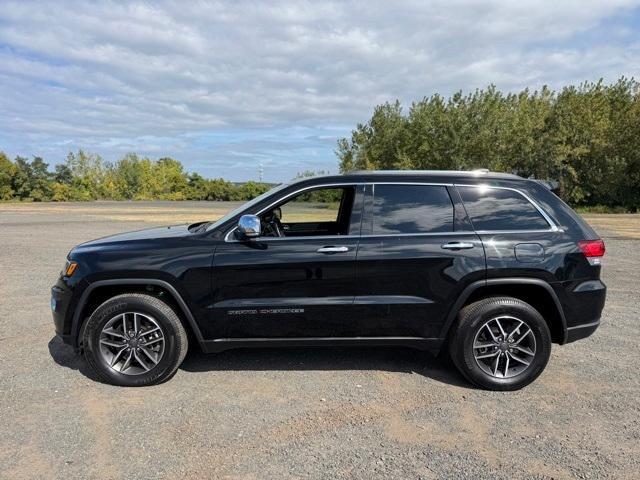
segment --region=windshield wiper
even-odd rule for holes
[[[213,222],[209,221],[203,221],[205,222],[201,222],[195,223],[189,226],[189,231],[193,233],[198,233],[203,231],[210,226]]]

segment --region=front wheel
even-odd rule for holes
[[[547,323],[537,310],[527,303],[513,297],[493,297],[480,300],[465,307],[461,311],[450,342],[450,354],[456,366],[466,378],[476,385],[492,390],[517,390],[534,381],[543,371],[550,357],[551,345],[551,337]]]
[[[88,320],[84,333],[83,341],[85,358],[102,381],[121,386],[145,386],[160,383],[171,377],[182,363],[188,348],[187,336],[184,327],[174,311],[165,303],[159,299],[149,295],[132,293],[115,296],[105,302],[96,309]]]

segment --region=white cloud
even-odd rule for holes
[[[247,171],[253,171],[257,160],[283,163],[297,152],[316,159],[321,169],[333,164],[333,142],[301,141],[290,130],[297,125],[326,134],[322,129],[331,128],[335,136],[347,134],[350,126],[367,119],[374,104],[399,98],[406,103],[438,91],[445,95],[494,83],[502,89],[538,88],[545,83],[555,88],[567,83],[640,74],[640,41],[637,36],[637,1],[476,2],[454,1],[341,2],[168,2],[162,3],[4,2],[0,14],[0,147],[14,153],[52,154],[57,161],[69,145],[80,146],[114,157],[127,148],[176,155],[193,168],[224,167],[226,158],[248,157]],[[235,131],[237,143],[227,150],[201,150],[193,139],[221,131]],[[268,127],[279,131],[276,148],[256,132]],[[252,135],[263,140],[263,151],[252,142]],[[231,177],[245,172],[236,165]],[[635,14],[635,25],[624,18]]]

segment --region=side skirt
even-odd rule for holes
[[[443,339],[415,337],[311,337],[307,338],[223,338],[212,340],[205,340],[202,344],[203,350],[207,353],[215,353],[236,348],[297,347],[363,346],[401,346],[430,352],[435,354],[439,352],[444,341]]]

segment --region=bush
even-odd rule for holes
[[[68,201],[72,199],[72,188],[68,185],[56,182],[52,186],[52,190],[53,194],[51,200],[57,202],[61,202]]]

